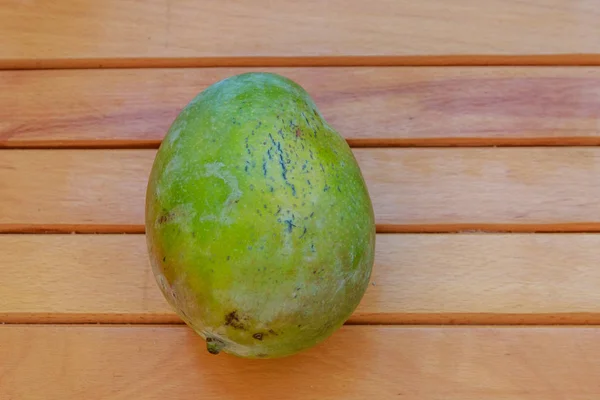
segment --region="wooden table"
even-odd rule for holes
[[[234,1],[212,0],[39,0],[0,0],[0,203],[0,344],[0,399],[366,399],[599,399],[600,395],[600,151],[600,40],[600,3],[596,0],[424,0]],[[276,71],[297,81],[311,93],[329,122],[348,139],[362,168],[374,202],[378,229],[376,263],[370,288],[348,324],[317,348],[287,359],[251,361],[206,353],[203,341],[180,322],[161,297],[149,268],[143,233],[144,192],[155,151],[173,118],[196,93],[225,76],[252,70]]]

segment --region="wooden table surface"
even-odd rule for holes
[[[308,399],[579,400],[600,398],[600,136],[600,2],[596,0],[375,0],[283,1],[163,0],[0,0],[0,324],[0,400],[74,399]],[[148,264],[143,224],[145,186],[154,154],[173,118],[196,93],[225,76],[252,70],[276,71],[297,81],[311,93],[328,121],[349,141],[365,176],[374,204],[378,231],[376,259],[371,285],[349,323],[322,344],[302,354],[279,360],[247,360],[207,354],[203,340],[182,324],[160,295]]]

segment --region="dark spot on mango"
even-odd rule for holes
[[[253,334],[253,336],[254,339],[262,341],[263,339],[263,334],[261,333],[257,333]]]
[[[246,326],[245,325],[241,320],[236,310],[233,311],[225,315],[225,325],[233,327],[235,329],[246,330]]]
[[[287,225],[287,229],[288,233],[290,233],[292,232],[294,227],[296,227],[296,225],[291,221],[293,220],[286,220],[283,222]]]
[[[305,226],[302,234],[300,237],[301,238],[303,238],[306,234],[307,233],[307,229]]]

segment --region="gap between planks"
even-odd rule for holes
[[[460,234],[483,233],[528,233],[537,234],[542,233],[546,234],[561,233],[600,233],[600,222],[586,222],[584,223],[529,224],[460,223],[452,224],[421,224],[417,225],[407,224],[376,224],[376,232],[382,234],[429,234],[452,233]],[[132,224],[0,224],[0,234],[124,234],[145,234],[145,225]]]
[[[346,326],[372,325],[387,326],[525,326],[600,326],[600,313],[576,313],[519,314],[473,313],[399,313],[391,315],[355,316],[345,322]],[[6,314],[0,313],[0,325],[130,325],[143,326],[172,325],[176,326],[186,324],[175,314],[165,314],[161,315],[153,314],[128,313],[124,314],[104,314],[88,313],[84,314],[70,313],[14,313]]]
[[[353,148],[420,148],[499,147],[587,147],[600,146],[600,136],[594,137],[514,137],[462,138],[458,137],[436,138],[391,138],[345,139],[349,146]],[[0,141],[0,149],[42,150],[46,149],[57,150],[63,149],[68,150],[79,150],[142,149],[159,149],[162,140],[124,139],[122,140],[28,140]]]
[[[0,70],[80,69],[115,69],[138,68],[189,68],[212,67],[350,67],[373,66],[409,66],[413,67],[428,66],[583,66],[600,66],[600,54],[550,54],[528,55],[460,55],[391,56],[317,56],[283,57],[190,57],[154,58],[79,58],[57,59],[0,59]]]

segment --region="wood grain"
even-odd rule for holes
[[[305,87],[314,98],[325,117],[353,146],[447,146],[542,145],[600,145],[600,68],[415,68],[397,67],[357,68],[275,68],[266,70],[290,77]],[[211,84],[234,74],[265,69],[245,68],[207,68],[199,69],[46,70],[40,71],[0,71],[0,140],[1,147],[157,147],[177,114],[197,94]]]
[[[600,148],[531,148],[407,149],[354,149],[355,154],[364,174],[373,202],[379,230],[385,232],[456,231],[474,229],[529,231],[598,231],[600,221],[600,188],[597,183],[600,175]],[[143,225],[145,189],[150,168],[155,154],[154,150],[5,150],[0,153],[0,232],[38,232],[46,229],[67,232],[79,226],[88,233],[90,226],[116,233],[119,227],[129,228]]]
[[[84,395],[88,400],[111,399],[197,399],[200,393],[204,399],[264,399],[268,398],[305,399],[419,399],[476,400],[483,399],[511,400],[538,399],[556,400],[563,399],[586,400],[600,397],[600,367],[597,360],[600,355],[600,330],[596,328],[458,328],[344,327],[319,346],[295,356],[276,360],[244,360],[223,354],[214,356],[207,353],[202,339],[185,327],[35,326],[7,326],[0,327],[0,355],[3,361],[0,365],[0,397],[8,399],[65,399]]]
[[[472,235],[378,235],[375,265],[370,285],[360,305],[348,323],[353,324],[571,324],[600,324],[600,271],[596,267],[599,261],[600,235],[571,234],[541,235],[476,234]],[[0,287],[0,323],[182,323],[164,300],[156,285],[149,265],[144,235],[0,235],[3,283]]]
[[[527,56],[530,62],[539,62],[549,56],[558,61],[600,63],[599,23],[600,9],[596,0],[546,0],[542,2],[525,2],[518,0],[453,1],[451,7],[443,0],[412,1],[408,0],[378,0],[367,2],[357,0],[307,1],[300,3],[292,1],[223,2],[218,0],[183,0],[175,2],[168,0],[111,0],[99,2],[72,0],[58,2],[4,0],[0,14],[0,68],[87,67],[164,65],[167,60],[173,65],[287,64],[305,62],[347,63],[374,62],[382,63],[455,62],[493,62],[495,58]]]

